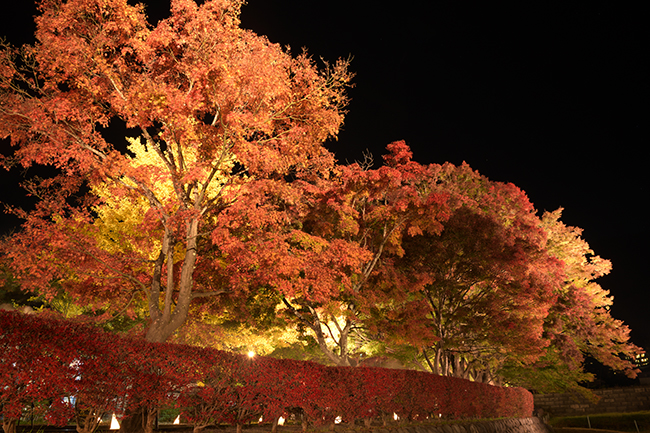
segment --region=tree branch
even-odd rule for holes
[[[193,292],[191,296],[191,299],[203,298],[208,297],[217,296],[225,293],[229,293],[229,291],[227,290],[218,290],[220,291],[208,292]]]

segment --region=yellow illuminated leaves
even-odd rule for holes
[[[126,253],[139,253],[149,259],[153,259],[153,251],[134,251],[139,243],[143,249],[142,241],[133,242],[143,234],[142,225],[147,204],[143,198],[137,197],[122,197],[111,195],[108,188],[102,188],[96,187],[94,192],[104,200],[103,205],[95,207],[97,218],[95,225],[99,230],[98,246],[111,254]]]
[[[133,289],[145,293],[152,319],[161,312],[158,301],[164,298],[167,318],[184,309],[156,338],[165,339],[184,319],[191,301],[208,296],[208,289],[221,293],[221,277],[207,278],[211,264],[218,263],[242,278],[236,290],[247,291],[249,278],[273,277],[272,272],[229,251],[242,250],[268,254],[268,263],[277,264],[282,276],[298,275],[307,258],[332,250],[331,245],[313,235],[291,234],[293,203],[267,205],[264,184],[281,184],[286,175],[330,173],[334,161],[321,142],[337,133],[343,119],[346,87],[351,79],[346,60],[320,71],[306,54],[297,57],[248,30],[239,28],[240,1],[208,0],[198,5],[192,0],[173,0],[170,17],[152,25],[147,23],[142,6],[132,6],[125,0],[42,0],[37,21],[37,45],[28,49],[30,56],[17,60],[19,50],[3,50],[0,74],[0,137],[11,137],[17,161],[25,166],[49,165],[62,172],[60,189],[42,183],[48,190],[19,238],[23,252],[15,251],[15,263],[35,280],[50,281],[60,277],[59,269],[70,270],[76,279],[68,288],[89,299],[119,293],[126,304]],[[315,267],[307,284],[313,284],[321,297],[337,289],[339,281],[326,268],[338,262],[353,264],[353,258],[340,258],[328,253]],[[119,122],[141,137],[130,139],[127,151],[113,141],[110,129]],[[246,207],[232,212],[244,196],[249,196]],[[287,278],[277,286],[292,286]],[[35,263],[46,256],[48,264]],[[353,220],[345,230],[355,230]],[[53,225],[52,214],[61,216]],[[72,212],[77,203],[82,212]],[[272,252],[261,250],[276,245]]]
[[[612,267],[611,262],[595,255],[587,242],[582,237],[582,228],[567,226],[560,220],[563,208],[561,208],[553,212],[545,212],[541,219],[542,224],[547,235],[547,248],[549,252],[563,262],[568,284],[576,284],[583,286],[592,280],[608,274]]]

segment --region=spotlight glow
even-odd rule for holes
[[[110,430],[119,430],[120,428],[120,426],[115,414],[114,412],[112,415],[110,426]]]

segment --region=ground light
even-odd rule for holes
[[[285,422],[285,418],[281,416],[280,416],[277,421],[277,425],[279,426],[283,426]],[[263,416],[259,418],[258,423],[262,423],[263,421]]]
[[[111,417],[110,430],[119,430],[120,428],[120,426],[115,414],[114,412]]]

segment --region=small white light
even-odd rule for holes
[[[334,422],[336,424],[340,424],[342,422],[342,418],[341,416],[337,416]]]
[[[281,416],[278,420],[278,424],[279,426],[283,426],[285,421],[285,418]]]
[[[120,426],[115,414],[114,412],[112,415],[110,426],[110,430],[119,430],[120,428]]]
[[[253,358],[255,356],[255,352],[253,351],[249,351],[248,354],[247,354],[249,358]]]
[[[179,425],[180,423],[180,413],[175,419],[173,422],[174,425]]]
[[[399,420],[399,416],[395,413],[394,414],[394,419],[395,421]]]

